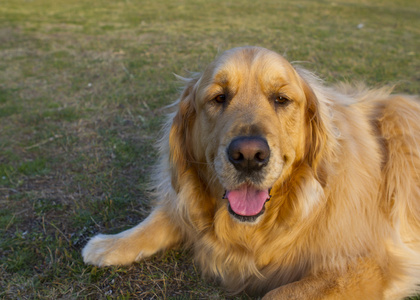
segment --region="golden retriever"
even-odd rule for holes
[[[420,280],[420,105],[417,98],[390,94],[390,88],[369,90],[361,86],[339,85],[333,88],[327,87],[309,71],[293,66],[277,53],[258,47],[243,47],[227,51],[208,66],[201,75],[186,80],[186,86],[168,119],[160,145],[160,161],[155,178],[157,204],[148,218],[135,227],[116,235],[98,235],[89,241],[82,253],[85,263],[100,266],[129,264],[181,243],[193,248],[195,261],[204,274],[218,278],[225,288],[234,293],[245,291],[253,295],[265,295],[263,299],[398,299],[417,293]]]

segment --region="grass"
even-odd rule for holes
[[[151,200],[145,192],[148,177],[156,160],[156,153],[153,148],[163,117],[162,107],[177,98],[179,86],[172,73],[188,76],[190,71],[199,71],[221,51],[240,45],[260,45],[283,53],[290,61],[301,61],[304,66],[319,73],[327,82],[364,80],[371,85],[396,84],[396,92],[420,94],[420,3],[409,0],[270,1],[166,0],[87,1],[3,0],[0,6],[0,147],[0,298],[10,299],[61,298],[78,298],[217,299],[230,298],[216,284],[202,279],[187,251],[174,250],[129,267],[96,268],[82,264],[80,252],[87,240],[97,232],[117,232],[136,224],[148,214]]]

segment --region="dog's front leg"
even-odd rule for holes
[[[177,228],[170,219],[166,212],[161,208],[156,208],[145,220],[138,225],[130,229],[114,235],[108,235],[100,234],[92,238],[87,244],[82,251],[82,255],[85,263],[98,266],[121,265],[126,265],[152,255],[161,250],[167,249],[180,241],[181,236]]]
[[[321,300],[360,299],[379,300],[384,298],[384,291],[386,287],[386,273],[376,262],[371,259],[364,259],[360,258],[357,262],[348,266],[346,270],[322,272],[316,275],[307,276],[300,280],[277,288],[264,295],[263,300],[281,300],[285,299],[292,300]]]

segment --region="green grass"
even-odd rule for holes
[[[80,252],[87,239],[99,232],[117,232],[136,224],[148,214],[151,201],[146,194],[147,180],[157,156],[153,148],[163,117],[162,107],[177,98],[179,86],[172,73],[188,76],[190,71],[199,71],[219,53],[232,47],[246,45],[260,45],[280,52],[292,61],[301,61],[303,66],[315,71],[329,82],[343,81],[366,81],[369,85],[396,84],[396,92],[420,94],[420,3],[410,0],[273,1],[269,0],[211,1],[128,0],[122,1],[2,0],[0,9],[0,299],[112,298],[215,299],[230,298],[214,283],[202,280],[189,254],[175,250],[129,267],[96,268],[82,264]]]

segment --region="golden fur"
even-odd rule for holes
[[[416,293],[420,282],[420,106],[418,100],[408,96],[390,95],[390,89],[369,90],[361,86],[340,85],[330,89],[308,71],[291,65],[279,55],[266,49],[255,47],[244,47],[227,51],[208,66],[202,74],[186,81],[186,86],[168,119],[160,145],[160,164],[157,169],[155,189],[158,202],[150,216],[138,226],[116,235],[97,235],[83,249],[84,262],[99,266],[130,263],[181,243],[194,249],[195,260],[204,274],[218,278],[225,288],[233,292],[246,291],[251,294],[265,295],[265,299],[399,299]],[[266,140],[270,153],[269,160],[255,175],[246,177],[234,168],[227,157],[226,149],[238,135]],[[265,203],[265,212],[247,222],[230,213],[224,192],[238,188],[242,183],[259,191],[271,188],[271,200]]]

